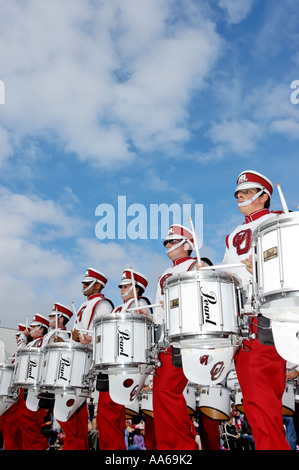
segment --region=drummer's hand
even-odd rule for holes
[[[64,340],[60,337],[54,336],[53,341],[54,342],[64,342]]]
[[[253,274],[253,268],[252,259],[252,255],[250,255],[250,257],[244,260],[241,260],[242,263],[246,265],[246,269],[248,270],[250,274]]]
[[[164,302],[162,301],[158,302],[160,303],[162,308],[164,309]]]
[[[200,269],[201,267],[205,267],[206,265],[202,260],[199,264],[198,261],[195,266],[197,268],[195,269]]]
[[[78,330],[75,329],[71,331],[72,335],[72,340],[77,341],[75,342],[80,342],[80,334]]]
[[[286,377],[288,380],[292,380],[296,379],[299,375],[299,371],[295,370],[293,371],[289,371],[286,373]]]
[[[148,315],[148,311],[145,309],[141,309],[135,312],[138,313]]]
[[[93,338],[92,337],[92,336],[85,334],[81,335],[80,336],[80,343],[83,344],[89,344],[91,343]]]

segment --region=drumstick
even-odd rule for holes
[[[133,290],[134,295],[135,305],[138,306],[137,298],[137,294],[136,289],[134,278],[133,271],[132,267],[130,268],[131,270],[131,275]]]
[[[243,263],[237,263],[233,264],[230,264],[216,265],[201,267],[201,270],[207,270],[220,269],[224,269],[238,267],[245,267],[245,264]]]
[[[142,307],[142,309],[148,309],[152,308],[161,307],[161,303],[157,304],[154,304],[143,306]],[[141,308],[141,307],[132,307],[134,308],[129,308],[125,310],[127,311],[131,311],[140,310]]]
[[[199,267],[201,262],[200,258],[198,246],[196,235],[193,223],[192,218],[190,218],[191,228],[192,229],[194,245],[196,253],[198,263]]]
[[[74,303],[72,300],[72,308],[75,315],[76,317],[77,314]]]
[[[285,213],[289,213],[289,211],[283,194],[279,183],[277,183],[277,186],[281,202]]]

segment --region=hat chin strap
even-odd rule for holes
[[[123,294],[121,294],[121,296],[122,298],[127,296],[133,289],[133,283],[128,291],[127,291]]]
[[[166,249],[166,253],[167,255],[176,249],[181,246],[185,243],[188,242],[186,238],[184,239],[182,239],[181,242],[180,242],[177,244],[173,246],[167,250]]]
[[[259,192],[255,194],[252,198],[244,202],[240,203],[238,201],[238,207],[242,207],[246,206],[250,204],[255,200],[264,192],[264,188],[262,188]]]
[[[89,285],[84,289],[82,289],[83,293],[84,293],[88,290],[95,284],[96,280],[93,280],[91,284],[87,284]]]

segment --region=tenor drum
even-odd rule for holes
[[[12,390],[12,382],[14,369],[14,365],[10,364],[2,363],[0,365],[0,416],[2,416],[17,400]]]
[[[153,391],[151,390],[147,390],[149,391],[142,391],[141,398],[141,410],[144,415],[149,416],[153,418],[154,417],[153,408]]]
[[[140,401],[139,397],[136,397],[131,403],[127,405],[125,409],[125,413],[126,419],[132,419],[133,417],[138,415],[140,410]]]
[[[13,380],[13,386],[17,387],[21,387],[25,388],[29,390],[37,390],[39,383],[39,377],[41,361],[41,349],[33,347],[34,348],[29,348],[21,349],[17,350],[15,364]]]
[[[202,413],[214,420],[218,420],[222,421],[229,420],[230,416],[230,391],[225,387],[221,385],[216,385],[212,386],[207,387],[203,386],[200,387],[199,404],[199,408]]]
[[[284,393],[282,399],[282,414],[285,416],[293,416],[295,412],[295,389],[296,391],[295,382],[293,381],[287,381]]]
[[[94,353],[94,366],[95,370],[115,374],[127,369],[131,370],[135,368],[139,369],[143,366],[155,366],[155,361],[152,354],[153,342],[153,320],[152,316],[135,313],[128,313],[124,314],[114,314],[104,315],[97,318],[94,323],[95,344]]]
[[[264,221],[253,231],[252,242],[253,251],[256,256],[257,266],[256,278],[254,284],[254,293],[257,303],[257,307],[262,314],[272,320],[281,321],[299,322],[299,279],[297,275],[297,268],[299,261],[299,248],[298,244],[299,230],[299,212],[292,212],[271,217]]]
[[[40,391],[46,391],[58,394],[65,393],[89,397],[91,390],[91,379],[90,372],[92,365],[92,350],[91,346],[78,343],[68,342],[59,342],[57,343],[48,343],[43,351],[42,364],[39,381],[39,387]]]
[[[188,411],[189,415],[194,415],[196,410],[196,385],[188,383],[184,390],[183,394],[186,401]]]

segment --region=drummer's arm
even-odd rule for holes
[[[247,271],[251,274],[253,274],[253,270],[252,255],[250,255],[249,258],[244,259],[246,260],[241,260],[242,263],[245,264]]]

